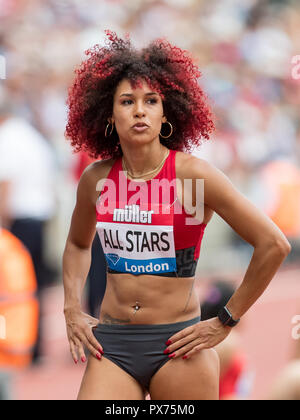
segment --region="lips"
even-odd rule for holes
[[[138,122],[140,123],[136,123],[132,128],[135,132],[140,133],[144,132],[149,128],[147,124],[142,122]]]
[[[149,126],[145,123],[137,123],[132,127],[147,127]]]

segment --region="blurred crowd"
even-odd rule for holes
[[[64,137],[67,114],[66,100],[68,89],[74,75],[74,69],[85,57],[85,50],[96,44],[102,44],[105,38],[104,29],[112,29],[121,37],[128,32],[134,45],[141,48],[157,37],[166,37],[171,43],[192,52],[202,74],[200,81],[216,116],[216,131],[210,140],[192,153],[208,160],[221,169],[246,196],[269,215],[287,236],[293,247],[288,259],[295,260],[300,254],[300,3],[296,0],[129,0],[0,0],[0,204],[1,226],[22,237],[30,250],[36,268],[38,293],[47,285],[60,280],[61,258],[75,198],[75,190],[81,171],[89,161],[88,155],[73,154]],[[238,250],[243,241],[230,229],[226,240]],[[12,182],[11,196],[5,196],[8,180]],[[211,255],[211,266],[221,263]],[[220,229],[214,236],[220,238]],[[4,210],[3,197],[7,197]]]

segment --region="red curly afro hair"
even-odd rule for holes
[[[207,103],[207,99],[199,85],[198,80],[201,74],[187,51],[171,45],[166,39],[156,39],[140,51],[133,48],[127,33],[124,40],[117,37],[116,33],[109,30],[104,30],[108,38],[102,48],[98,44],[84,53],[89,57],[75,70],[76,76],[70,88],[67,103],[69,110],[65,135],[71,142],[74,152],[85,151],[93,158],[107,159],[111,158],[115,159],[123,155],[116,129],[108,138],[104,135],[107,124],[107,119],[112,116],[114,94],[119,83],[125,78],[129,80],[133,89],[141,79],[145,80],[150,88],[159,93],[162,99],[164,114],[172,125],[174,130],[172,136],[166,139],[160,137],[160,142],[169,149],[187,151],[202,144],[204,139],[208,140],[210,134],[214,129],[214,125],[211,111]]]

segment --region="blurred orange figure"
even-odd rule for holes
[[[264,211],[276,224],[288,238],[295,239],[300,238],[300,170],[296,165],[286,160],[276,160],[268,163],[263,167],[261,173],[262,177],[262,181],[266,187],[269,199],[265,205]]]
[[[0,322],[0,370],[12,370],[25,367],[30,364],[33,352],[33,348],[37,338],[39,306],[36,296],[37,284],[33,263],[29,253],[21,241],[8,231],[0,228]]]

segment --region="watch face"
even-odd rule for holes
[[[223,325],[225,325],[230,321],[231,317],[229,313],[228,312],[224,306],[219,312],[218,314],[218,318],[219,318]]]
[[[218,316],[218,317],[223,325],[227,325],[232,327],[236,325],[239,321],[240,320],[233,320],[232,317],[231,313],[229,311],[226,307],[224,307],[219,311]]]
[[[229,321],[232,317],[231,313],[229,311],[226,307],[226,306],[223,308],[225,312],[227,314],[227,318]]]

